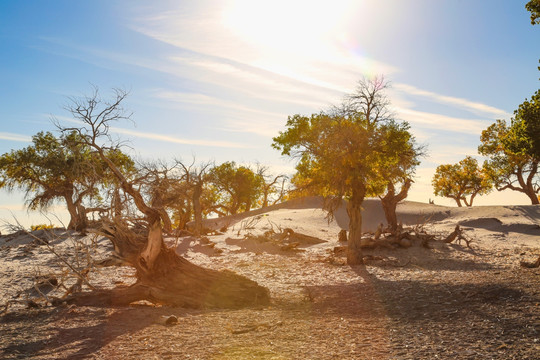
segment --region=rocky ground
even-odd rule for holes
[[[454,216],[438,220],[432,231],[447,232],[456,221],[469,225],[468,234],[475,239],[472,245],[432,243],[431,248],[379,249],[370,252],[365,266],[352,267],[345,265],[343,254],[333,250],[337,244],[338,221],[327,225],[319,209],[282,209],[255,220],[248,218],[229,223],[228,233],[208,237],[212,244],[193,238],[168,239],[169,243],[192,262],[218,269],[231,269],[257,281],[271,290],[272,302],[270,306],[233,310],[194,310],[139,303],[126,307],[81,307],[67,305],[27,308],[23,301],[11,304],[0,320],[0,357],[8,359],[34,358],[39,359],[212,359],[540,359],[540,270],[523,268],[518,264],[522,260],[533,260],[540,247],[533,226],[522,231],[496,231],[474,217],[463,220]],[[53,270],[53,259],[44,246],[30,246],[32,240],[19,238],[3,243],[1,248],[3,303],[18,293],[23,300],[38,271],[42,275]],[[326,241],[318,244],[302,244],[295,250],[281,250],[279,245],[247,240],[244,235],[277,226],[293,228],[297,231]],[[102,269],[91,277],[92,285],[104,287],[133,282],[132,270],[120,267]],[[60,244],[67,244],[66,237],[55,248],[73,253],[73,244],[63,248]],[[93,256],[100,257],[105,244],[99,243]],[[500,225],[510,225],[505,216],[498,216]],[[164,322],[174,316],[179,322],[168,325]]]

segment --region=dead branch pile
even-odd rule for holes
[[[303,251],[298,247],[305,246],[309,246],[325,242],[324,240],[308,235],[296,232],[289,228],[282,229],[278,227],[278,232],[272,226],[272,228],[259,235],[255,235],[249,232],[244,235],[244,241],[253,241],[259,243],[269,243],[276,246],[282,251]]]
[[[430,248],[429,243],[433,241],[441,241],[445,243],[450,243],[454,242],[461,243],[463,240],[469,248],[472,240],[464,234],[463,230],[458,224],[453,232],[446,236],[439,234],[430,232],[426,229],[425,224],[420,224],[410,227],[404,227],[400,223],[396,229],[386,228],[381,223],[374,233],[366,232],[362,238],[360,246],[365,249],[372,249],[380,247],[387,248],[408,248],[414,246],[420,246]]]
[[[72,295],[82,291],[83,285],[88,289],[95,290],[94,286],[89,281],[89,274],[98,267],[95,259],[97,255],[97,237],[84,238],[71,231],[67,231],[60,229],[44,229],[30,232],[17,225],[12,227],[18,229],[14,234],[29,237],[33,241],[24,246],[25,256],[31,256],[34,249],[38,247],[45,247],[54,257],[51,263],[53,269],[43,274],[37,266],[32,276],[32,286],[21,290],[11,299],[0,306],[0,313],[6,313],[12,303],[25,305],[29,308],[35,308],[50,305],[58,305],[63,303]],[[59,242],[65,241],[67,237],[69,244],[69,248],[58,246]]]

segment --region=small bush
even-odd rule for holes
[[[34,231],[46,229],[52,229],[55,227],[51,224],[47,225],[48,224],[40,224],[38,225],[31,225],[30,230],[30,231]]]

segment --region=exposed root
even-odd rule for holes
[[[256,305],[269,304],[269,293],[266,288],[247,278],[229,271],[218,271],[200,267],[177,255],[173,249],[162,249],[157,259],[154,268],[149,272],[137,272],[138,282],[130,287],[121,287],[111,290],[100,290],[87,293],[79,293],[68,299],[68,302],[80,305],[87,305],[102,306],[127,305],[133,302],[144,300],[157,304],[194,308],[237,308]]]

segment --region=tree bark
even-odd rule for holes
[[[540,204],[540,202],[538,197],[531,184],[529,187],[528,185],[524,192],[528,196],[531,201],[532,206],[533,205],[537,205]]]
[[[362,215],[361,211],[362,205],[365,195],[365,186],[359,185],[353,188],[352,195],[347,204],[347,212],[349,216],[349,232],[347,256],[347,264],[352,265],[358,265],[363,264],[363,255],[361,246],[362,226]]]
[[[386,219],[391,231],[395,231],[397,229],[398,225],[396,210],[398,203],[406,198],[409,190],[412,184],[412,179],[406,179],[400,191],[396,196],[395,191],[395,187],[393,183],[389,182],[387,186],[387,194],[381,198],[381,202],[385,215]]]
[[[68,224],[67,229],[72,230],[83,232],[87,229],[88,223],[86,216],[86,212],[84,210],[84,206],[75,204],[72,198],[72,193],[68,193],[64,195],[66,202],[68,211],[70,215],[70,221]]]
[[[197,182],[193,189],[193,195],[192,197],[194,214],[195,226],[195,235],[200,235],[202,232],[202,208],[200,200],[202,193],[202,182]]]

